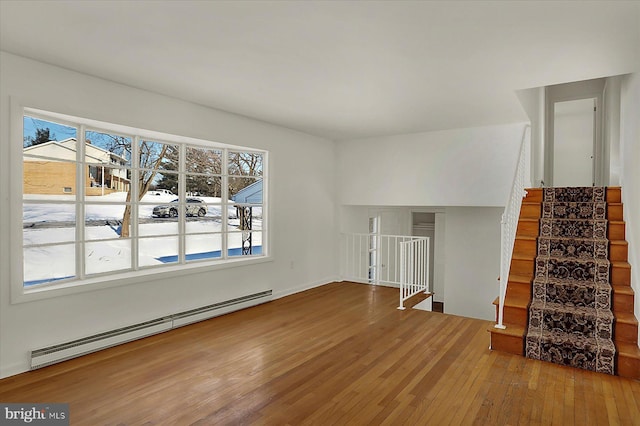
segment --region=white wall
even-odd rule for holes
[[[608,171],[608,186],[620,186],[621,161],[620,154],[620,92],[622,76],[614,76],[606,79],[603,98],[604,98],[604,117],[603,128],[604,146],[609,148],[604,153],[605,161],[605,165]]]
[[[264,123],[118,84],[0,52],[0,378],[27,370],[29,350],[78,338],[192,308],[271,288],[275,297],[334,280],[337,269],[335,252],[337,231],[335,200],[334,146],[333,142]],[[17,209],[9,205],[9,180],[21,178],[9,175],[9,144],[21,142],[21,135],[9,136],[10,121],[21,117],[10,117],[10,96],[37,108],[139,128],[269,150],[272,247],[273,261],[257,264],[194,274],[175,279],[164,279],[158,276],[141,283],[20,304],[10,304],[10,274],[8,261],[11,252],[22,248],[9,245],[10,226],[20,226],[20,221],[11,224],[9,215]]]
[[[499,273],[500,253],[500,222],[503,208],[487,207],[447,207],[431,209],[436,212],[436,232],[435,265],[433,289],[436,294],[435,301],[444,302],[445,313],[490,320],[495,319],[495,311],[492,302],[498,295],[497,277]],[[368,207],[364,206],[341,206],[341,232],[366,232],[368,212],[385,206]],[[410,226],[412,210],[429,211],[428,207],[387,207],[386,211],[393,211]]]
[[[544,127],[545,121],[545,91],[544,87],[520,90],[516,92],[522,106],[529,117],[531,122],[530,181],[528,186],[535,187],[542,187],[544,176],[544,139],[545,131]]]
[[[512,185],[517,157],[525,124],[511,124],[365,139],[342,142],[336,146],[339,185],[337,189],[341,205],[341,230],[345,232],[366,232],[366,219],[370,206],[385,207],[398,206],[401,215],[407,221],[411,220],[410,210],[434,208],[440,211],[436,216],[436,252],[434,278],[434,289],[437,295],[436,300],[443,301],[447,313],[490,320],[495,318],[492,302],[498,294],[497,277],[499,273],[500,239],[500,218]]]
[[[622,168],[621,178],[622,196],[626,226],[626,238],[629,245],[629,262],[632,267],[632,284],[635,294],[635,317],[640,319],[640,72],[624,76],[621,87],[621,106],[620,117],[621,127],[620,134],[621,138],[620,145]]]
[[[356,140],[342,142],[336,146],[337,153],[339,184],[339,199],[342,204],[365,205],[462,206],[504,206],[512,184],[518,151],[522,137],[524,123],[451,130]]]
[[[499,289],[497,281],[500,264],[500,221],[503,209],[499,208],[473,207],[451,207],[446,209],[445,276],[445,303],[444,307],[445,313],[489,320],[495,320],[495,309],[491,302],[498,296]]]

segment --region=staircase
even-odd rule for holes
[[[506,329],[491,328],[491,349],[525,355],[526,346],[525,339],[529,326],[529,308],[533,301],[535,309],[538,302],[532,300],[536,271],[536,259],[539,254],[548,256],[549,239],[540,236],[541,223],[548,223],[542,219],[543,188],[528,189],[521,208],[513,251],[504,308],[504,322]],[[640,350],[638,346],[638,322],[634,315],[634,293],[631,287],[631,270],[628,261],[628,251],[625,239],[625,224],[623,220],[623,207],[621,201],[621,191],[619,187],[606,188],[606,210],[608,247],[604,247],[605,260],[593,260],[598,264],[609,262],[608,272],[611,288],[614,321],[613,340],[615,345],[614,374],[640,380]],[[594,246],[593,250],[602,254],[603,250]],[[498,309],[497,298],[494,303]],[[606,372],[606,368],[599,370]]]

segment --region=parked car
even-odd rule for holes
[[[158,196],[163,195],[175,195],[173,192],[167,189],[155,189],[157,190],[152,190],[148,192],[150,195],[154,195]]]
[[[203,200],[196,198],[186,198],[186,212],[187,216],[197,216],[202,217],[206,215],[208,209],[206,204]],[[178,216],[178,205],[179,199],[174,199],[168,204],[156,206],[153,210],[152,216],[157,217],[174,217]]]

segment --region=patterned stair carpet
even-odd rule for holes
[[[545,188],[540,223],[532,301],[529,308],[529,323],[525,341],[527,357],[604,373],[615,374],[615,347],[613,341],[614,317],[612,311],[612,291],[610,283],[610,265],[608,259],[608,250],[605,187],[585,188]]]

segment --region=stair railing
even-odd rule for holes
[[[428,265],[429,255],[429,237],[394,235],[378,235],[374,233],[341,233],[340,260],[340,275],[342,280],[396,287],[401,287],[402,280],[409,281],[410,292],[421,286],[422,291],[429,292],[429,285],[428,281],[429,273]],[[408,292],[406,292],[400,296],[406,300]],[[406,274],[401,278],[401,273]],[[409,243],[410,248],[406,248]]]
[[[500,275],[498,278],[499,286],[499,298],[498,321],[494,328],[506,329],[506,327],[503,323],[504,311],[504,305],[511,264],[513,250],[518,222],[523,199],[527,193],[525,188],[530,187],[530,175],[527,171],[529,165],[530,151],[530,142],[531,136],[530,125],[525,125],[523,131],[518,160],[510,193],[501,221],[501,252]]]
[[[405,310],[404,301],[405,301],[421,292],[429,295],[429,253],[430,237],[421,237],[400,243],[400,291],[399,310]]]

